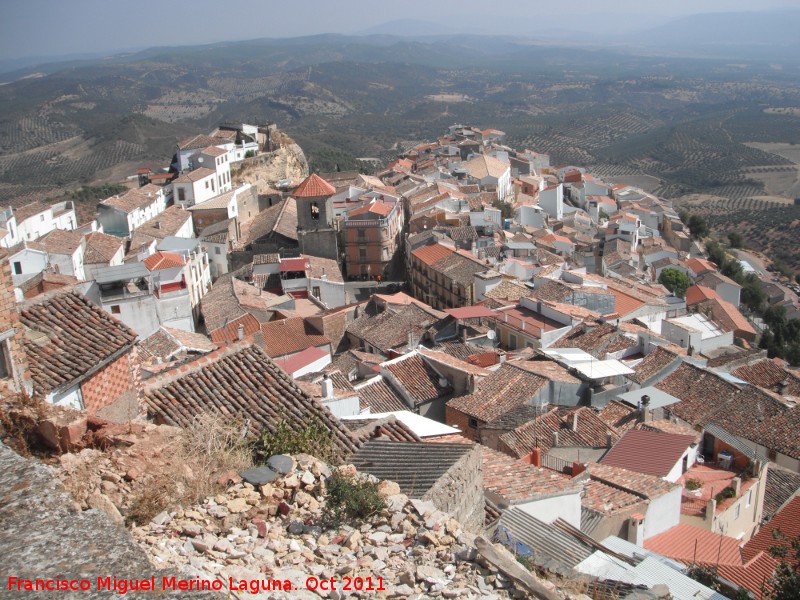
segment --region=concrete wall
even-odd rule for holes
[[[139,339],[144,339],[156,331],[161,326],[156,308],[156,298],[150,294],[131,298],[103,299],[101,306],[108,313],[132,329],[139,335]],[[119,312],[115,313],[111,308],[115,306],[119,306]]]
[[[480,446],[473,446],[471,450],[466,454],[445,473],[424,496],[422,500],[430,500],[438,509],[451,515],[460,522],[468,530],[476,533],[482,531],[484,519],[484,495],[482,458]]]

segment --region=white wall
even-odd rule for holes
[[[687,459],[687,469],[692,467],[695,464],[698,451],[698,446],[690,447],[682,454],[680,461],[679,459],[669,473],[663,478],[672,483],[676,483],[683,473],[682,463],[684,455]]]
[[[682,488],[678,485],[675,489],[660,497],[651,500],[646,510],[644,525],[644,538],[645,540],[669,529],[679,524],[680,520],[681,494]]]
[[[21,269],[20,275],[28,275],[37,274],[45,270],[48,265],[48,261],[47,254],[43,252],[31,249],[24,249],[11,257],[9,261],[11,265],[11,271],[13,275],[17,275],[15,268],[15,263],[20,263]]]
[[[349,416],[355,416],[360,414],[360,404],[358,395],[346,398],[339,398],[331,400],[321,400],[322,404],[325,406],[338,418]]]
[[[67,390],[57,393],[52,393],[47,395],[47,401],[54,404],[71,408],[78,410],[83,410],[84,408],[82,394],[79,384]]]
[[[144,339],[156,331],[161,325],[156,307],[156,298],[151,295],[144,295],[135,298],[127,299],[115,299],[103,300],[101,306],[108,313],[132,329],[139,335],[139,339]],[[112,312],[112,306],[119,306],[120,312],[116,314]]]
[[[551,523],[559,518],[563,519],[577,528],[580,528],[581,512],[581,504],[580,493],[570,493],[570,494],[546,498],[532,502],[516,505],[520,509],[530,515],[546,523]]]

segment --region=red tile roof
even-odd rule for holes
[[[688,288],[686,292],[686,303],[690,306],[708,299],[720,299],[720,297],[714,289],[699,285],[693,285]]]
[[[389,216],[394,208],[394,206],[382,202],[376,201],[356,209],[348,213],[348,219],[358,216],[369,214],[373,214],[380,217],[385,217]]]
[[[453,253],[454,249],[438,244],[430,244],[414,250],[411,254],[430,267],[441,259]]]
[[[182,257],[173,253],[161,252],[157,252],[143,260],[145,266],[151,271],[161,270],[174,268],[183,267],[184,263]]]
[[[260,327],[263,338],[263,347],[267,354],[273,358],[299,352],[308,348],[327,346],[331,344],[331,339],[321,334],[302,317],[293,317],[286,319],[264,323]]]
[[[696,258],[691,258],[685,261],[685,265],[693,272],[697,275],[707,272],[716,271],[717,269],[715,264],[709,260]]]
[[[732,371],[734,376],[754,385],[779,393],[784,396],[800,396],[800,375],[786,369],[779,365],[774,360],[764,359],[752,364],[742,366]]]
[[[534,466],[487,447],[480,446],[483,458],[483,469],[484,487],[489,491],[499,496],[509,503],[516,503],[534,499],[541,496],[555,495],[570,490],[578,491],[581,484],[572,480],[567,476],[552,470]]]
[[[742,562],[739,547],[739,541],[733,538],[714,533],[708,530],[682,523],[644,541],[645,548],[686,564],[698,563],[715,565],[720,564],[737,565],[741,566]]]
[[[239,339],[238,329],[240,324],[244,326],[243,337],[248,337],[260,330],[260,322],[252,314],[246,313],[237,318],[229,321],[219,328],[210,331],[210,336],[213,342],[218,343],[233,342]]]
[[[800,537],[800,496],[795,496],[784,505],[745,545],[743,551],[744,560],[750,561],[761,551],[768,552],[772,546],[783,546],[788,549],[787,558],[797,565],[798,563],[791,549],[791,541]]]
[[[291,376],[295,372],[325,357],[330,355],[328,351],[312,346],[291,356],[286,356],[274,360],[285,372]]]
[[[609,452],[601,460],[601,464],[619,467],[664,478],[680,460],[683,454],[691,444],[696,443],[693,436],[681,435],[642,430],[629,430]]]
[[[295,198],[313,198],[326,196],[330,196],[336,193],[336,189],[332,185],[316,174],[311,174],[290,194]]]
[[[589,464],[590,478],[619,488],[643,498],[652,499],[660,497],[676,488],[677,486],[659,477],[605,464]]]

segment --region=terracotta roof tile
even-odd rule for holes
[[[162,252],[156,252],[156,253],[148,257],[143,261],[145,266],[151,271],[164,270],[174,268],[179,268],[184,266],[184,261],[182,257],[174,253]]]
[[[619,487],[630,493],[649,499],[657,498],[679,487],[659,477],[605,464],[590,464],[589,469],[591,479],[598,480],[610,485]]]
[[[264,430],[274,432],[281,421],[285,422],[290,431],[298,431],[314,419],[319,419],[332,433],[335,447],[342,456],[353,451],[356,446],[355,441],[345,427],[326,408],[303,392],[263,351],[254,346],[237,344],[223,351],[214,352],[150,380],[146,388],[145,399],[151,413],[170,424],[187,428],[198,414],[208,413],[249,423],[251,431],[257,434]]]
[[[290,194],[295,198],[314,198],[334,195],[337,191],[332,185],[316,174],[311,174]]]
[[[647,539],[644,544],[647,549],[690,565],[695,562],[703,564],[721,564],[738,565],[742,564],[739,548],[739,541],[733,538],[714,533],[708,530],[681,523],[664,532]]]
[[[578,490],[582,484],[572,480],[567,476],[552,470],[534,466],[482,445],[484,487],[490,492],[499,496],[509,504],[517,503],[543,496],[555,495],[570,490]]]
[[[116,255],[124,245],[124,240],[116,236],[106,234],[98,232],[94,232],[86,236],[86,245],[84,253],[84,264],[108,264]]]
[[[624,432],[636,425],[638,420],[638,409],[617,400],[612,400],[599,412],[598,416],[607,424],[620,432]]]
[[[67,231],[56,228],[37,240],[37,244],[50,254],[56,254],[73,255],[77,249],[83,245],[84,235],[76,231]]]
[[[679,360],[679,355],[661,347],[659,347],[652,351],[638,364],[633,368],[635,372],[627,377],[636,383],[643,384],[659,374],[663,370],[670,366],[673,362]]]
[[[619,439],[619,434],[598,417],[592,409],[585,407],[579,408],[556,408],[500,436],[500,449],[516,457],[521,458],[529,454],[534,447],[541,448],[544,453],[552,449],[554,432],[558,434],[559,446],[595,448],[606,447],[608,435],[614,443]],[[577,424],[577,430],[572,429],[573,424]]]
[[[396,382],[402,386],[416,406],[449,395],[452,390],[450,384],[444,385],[440,382],[441,375],[425,361],[421,354],[413,352],[383,364],[381,368],[386,370]]]
[[[448,407],[461,412],[484,422],[489,422],[498,418],[505,413],[523,404],[529,403],[533,398],[547,383],[546,379],[510,363],[506,363],[478,383],[476,391],[468,395],[453,399],[448,402]]]
[[[606,515],[612,514],[621,510],[627,510],[639,504],[644,504],[645,500],[641,497],[621,489],[617,487],[606,484],[601,481],[591,479],[585,483],[584,491],[584,495],[581,500],[582,506],[590,509],[598,513]]]
[[[408,405],[402,398],[380,375],[362,384],[356,386],[355,390],[359,396],[361,409],[362,410],[369,408],[372,413],[392,412],[409,409]]]
[[[772,360],[764,359],[749,365],[742,366],[732,371],[733,376],[759,387],[767,389],[785,396],[795,396],[800,397],[800,376],[782,367]]]
[[[48,393],[54,389],[70,385],[90,373],[99,369],[127,349],[131,348],[137,339],[136,333],[91,303],[83,296],[77,293],[62,293],[29,304],[21,311],[21,320],[26,329],[24,344],[36,393]]]

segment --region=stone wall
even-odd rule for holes
[[[423,500],[430,500],[438,509],[451,515],[467,529],[474,532],[479,532],[483,529],[484,515],[484,494],[482,454],[479,446],[474,445],[470,452],[466,454],[447,471],[425,495]]]

